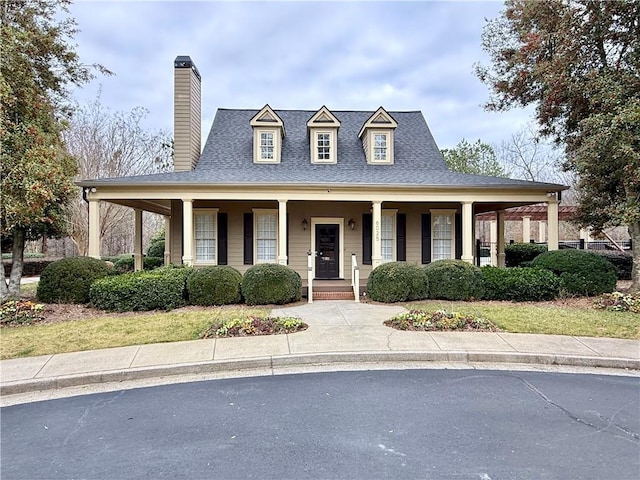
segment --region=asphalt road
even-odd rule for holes
[[[220,380],[138,389],[11,406],[1,409],[1,479],[109,478],[275,478],[280,479],[333,478],[510,479],[640,479],[640,378],[501,371],[450,370],[406,370],[306,374]]]

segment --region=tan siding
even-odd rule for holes
[[[200,156],[201,134],[201,89],[200,80],[191,69],[177,67],[174,71],[174,171],[188,171],[194,168]]]

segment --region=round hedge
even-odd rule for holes
[[[482,298],[484,291],[482,276],[480,268],[467,262],[460,260],[439,260],[431,263],[424,267],[428,279],[429,289],[429,298],[435,299],[456,300],[469,300]]]
[[[37,300],[48,303],[77,303],[81,304],[89,302],[89,291],[91,284],[95,281],[111,274],[112,270],[104,261],[88,257],[71,257],[52,262],[41,273],[36,294]]]
[[[119,258],[113,263],[115,272],[119,274],[125,273],[129,273],[134,271],[134,258],[131,256],[126,256]],[[164,262],[164,258],[154,257],[149,257],[147,256],[143,258],[143,270],[152,270],[163,266]]]
[[[370,274],[367,281],[367,292],[370,298],[376,301],[390,303],[403,301],[418,300],[427,298],[428,286],[428,281],[424,269],[414,264],[399,262],[389,262],[376,267]]]
[[[158,258],[164,258],[165,246],[165,242],[164,238],[154,238],[149,245],[146,254],[147,257]]]
[[[617,280],[617,270],[608,260],[592,252],[581,250],[565,249],[545,252],[532,261],[533,266],[550,270],[560,278],[561,290],[570,295],[583,296],[592,296],[611,292],[615,289]]]
[[[505,263],[506,267],[515,267],[522,266],[523,262],[529,262],[536,258],[539,255],[547,251],[547,245],[540,245],[533,243],[514,243],[505,245],[504,252],[505,250]]]
[[[189,276],[193,273],[193,269],[188,267],[163,267],[155,270],[123,274],[102,279],[92,283],[90,291],[90,300],[92,305],[102,310],[123,312],[128,311],[169,310],[183,306],[187,303],[188,296],[186,286]]]
[[[524,268],[520,267],[502,268],[487,266],[481,268],[485,292],[483,298],[489,300],[526,301],[532,301],[551,300],[557,297],[559,293],[560,282],[558,277],[548,270],[539,268]]]
[[[296,271],[284,265],[271,264],[261,264],[250,267],[245,273],[242,279],[241,291],[246,303],[250,305],[283,304],[294,302],[300,300],[302,284],[300,276]]]
[[[241,293],[242,276],[240,272],[234,268],[229,266],[212,266],[195,270],[193,274],[189,276],[187,283],[187,287],[190,303],[203,306],[222,305],[240,303],[242,298]]]

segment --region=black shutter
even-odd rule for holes
[[[290,216],[287,212],[286,218],[287,222],[286,223],[286,248],[287,262],[287,266],[290,262],[289,257],[289,237],[290,239],[289,230],[289,224]]]
[[[422,264],[427,264],[431,262],[431,214],[422,214],[421,218],[422,228]]]
[[[228,259],[228,217],[227,213],[218,213],[218,219],[217,217],[218,227],[218,265],[227,265]]]
[[[362,215],[362,256],[363,254],[362,264],[367,265],[372,265],[372,214],[366,214],[366,213]]]
[[[406,214],[400,213],[396,215],[396,230],[397,228],[396,237],[397,243],[396,250],[397,256],[397,261],[406,261]]]
[[[461,214],[457,213],[455,215],[455,259],[461,259],[462,253],[462,218]]]
[[[244,265],[253,265],[253,213],[244,213]]]

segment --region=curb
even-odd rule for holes
[[[500,352],[414,352],[410,351],[398,352],[374,352],[340,352],[258,357],[250,359],[213,361],[198,363],[156,366],[101,372],[97,372],[12,382],[0,385],[0,396],[10,395],[111,382],[121,382],[161,377],[259,369],[270,370],[300,366],[306,366],[357,363],[429,362],[468,363],[500,363],[534,365],[623,369],[628,370],[640,370],[640,359],[608,357],[570,356],[552,354]]]

